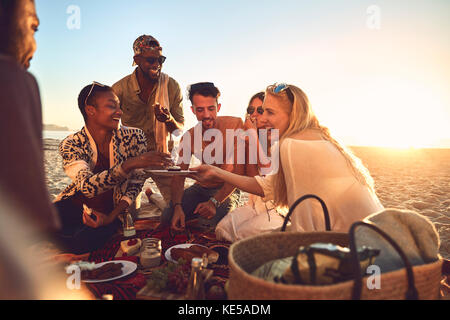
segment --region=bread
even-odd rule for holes
[[[110,278],[122,275],[122,267],[123,267],[122,263],[118,263],[112,262],[111,263],[107,263],[100,267],[92,270],[86,270],[82,271],[81,276],[83,280],[101,280]]]
[[[197,245],[194,245],[190,247],[189,250],[197,254],[201,254],[201,258],[205,252],[206,253],[208,258],[208,262],[211,263],[216,263],[219,257],[219,254],[215,251],[205,247]]]
[[[171,251],[171,257],[175,260],[177,260],[181,258],[189,262],[195,257],[202,258],[203,254],[207,254],[208,259],[208,263],[216,263],[219,257],[219,254],[213,250],[207,248],[199,245],[193,245],[188,248],[173,248]]]
[[[201,258],[201,255],[195,253],[188,250],[189,249],[177,248],[173,248],[170,253],[173,260],[174,260],[178,261],[180,258],[190,263],[193,258],[197,257]]]

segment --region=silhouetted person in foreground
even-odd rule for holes
[[[39,25],[39,20],[36,14],[34,0],[0,0],[0,108],[1,112],[0,123],[1,136],[0,143],[0,148],[2,155],[0,159],[0,184],[5,196],[14,206],[18,206],[29,221],[41,232],[53,231],[59,227],[59,222],[50,198],[45,182],[45,176],[43,158],[42,127],[42,115],[41,104],[38,86],[34,77],[26,71],[36,49],[34,35]]]

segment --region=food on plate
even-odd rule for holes
[[[171,166],[166,169],[169,171],[181,171],[181,167],[177,166]]]
[[[199,245],[193,245],[188,248],[172,248],[170,252],[172,259],[177,260],[181,258],[185,260],[190,262],[194,257],[202,258],[205,253],[208,259],[208,263],[214,263],[218,261],[219,255],[216,251],[210,249]]]
[[[132,256],[138,253],[142,243],[141,239],[139,239],[135,238],[137,239],[125,240],[120,243],[120,246],[124,254],[125,254],[128,256]]]
[[[218,261],[219,255],[216,251],[209,249],[209,248],[198,245],[192,245],[189,249],[195,253],[200,254],[202,257],[205,252],[207,255],[209,264],[210,263],[214,263]]]
[[[187,261],[191,261],[193,258],[197,257],[201,257],[201,255],[195,253],[190,251],[185,248],[173,248],[172,250],[171,248],[170,254],[173,260],[178,261],[176,260],[182,259]]]
[[[84,280],[102,280],[111,278],[116,277],[122,275],[122,270],[123,264],[119,262],[112,262],[104,264],[100,267],[90,270],[85,270],[81,271],[81,278]]]

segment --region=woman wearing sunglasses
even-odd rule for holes
[[[263,114],[263,108],[262,108],[264,97],[264,92],[259,92],[254,95],[251,98],[249,102],[248,106],[246,110],[245,123],[245,128],[246,130],[250,128],[257,128],[257,121],[259,117]]]
[[[65,138],[60,145],[60,154],[63,160],[63,166],[67,175],[71,178],[72,182],[55,200],[55,205],[58,210],[62,225],[62,230],[56,235],[56,239],[62,247],[70,252],[78,254],[95,250],[104,244],[117,230],[120,225],[118,216],[132,204],[141,190],[145,180],[142,170],[134,170],[147,167],[162,168],[172,164],[170,155],[154,151],[146,152],[147,148],[145,135],[140,129],[119,126],[122,111],[120,107],[119,99],[110,87],[95,82],[81,89],[78,99],[79,108],[85,121],[85,126],[78,132]]]
[[[283,215],[287,213],[286,211],[276,207],[273,200],[265,201],[260,197],[250,193],[248,196],[248,201],[245,205],[240,207],[229,213],[220,221],[215,230],[217,239],[233,242],[258,234],[279,229],[284,221]],[[252,96],[246,111],[245,130],[254,129],[256,133],[263,128],[259,119],[264,113],[262,106],[265,94],[264,92],[259,92]],[[270,163],[266,162],[271,158],[265,157],[265,165],[258,161],[258,164],[250,164],[247,160],[246,171],[246,175],[251,177],[263,174],[261,167],[270,168]],[[268,149],[266,154],[270,157],[270,149]],[[259,141],[259,138],[254,141]]]
[[[240,176],[206,165],[190,169],[197,172],[190,176],[202,182],[217,178],[234,185],[241,190],[264,197],[264,200],[273,200],[277,206],[290,207],[298,198],[307,194],[317,195],[325,201],[329,209],[332,231],[347,232],[352,223],[383,209],[374,189],[373,180],[361,161],[332,137],[328,129],[320,124],[311,107],[308,98],[302,90],[292,85],[277,84],[267,87],[263,105],[264,113],[258,120],[262,128],[278,131],[280,138],[279,145],[280,159],[278,171],[272,175],[249,177]],[[324,230],[325,225],[323,213],[320,203],[315,200],[307,200],[298,206],[291,218],[291,230],[302,231],[311,231]]]

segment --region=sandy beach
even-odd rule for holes
[[[439,233],[441,242],[440,254],[450,260],[450,149],[391,149],[368,147],[355,147],[351,149],[360,158],[370,171],[375,181],[377,193],[383,205],[387,208],[396,208],[414,210],[428,217],[434,224]],[[70,180],[63,172],[61,158],[58,153],[59,140],[53,139],[44,139],[46,182],[52,199],[69,184]],[[142,197],[143,207],[147,201],[146,197]]]

